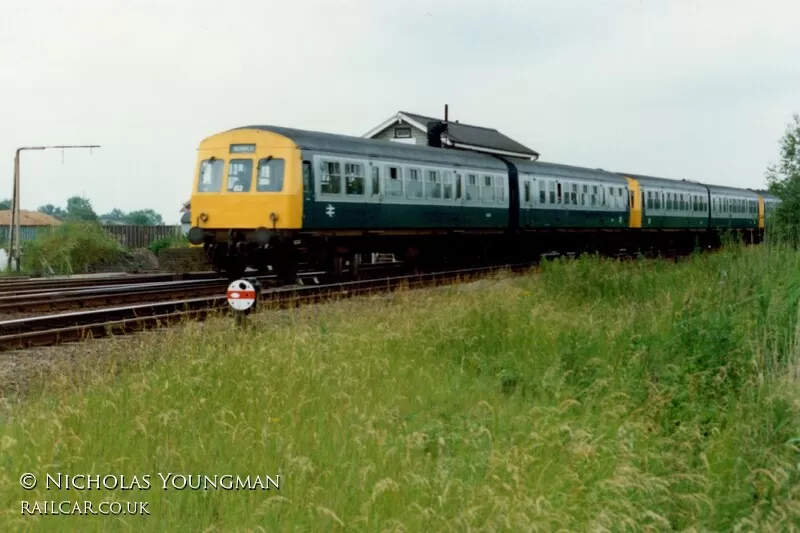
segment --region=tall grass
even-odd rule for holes
[[[69,222],[60,226],[53,231],[44,233],[26,244],[21,266],[25,271],[35,274],[76,274],[83,273],[117,263],[125,257],[125,251],[115,238],[104,231],[100,224],[88,222]]]
[[[1,442],[5,462],[0,478],[0,497],[6,530],[164,531],[796,531],[800,518],[800,446],[800,376],[797,371],[800,252],[778,247],[736,248],[674,264],[647,261],[620,263],[589,257],[573,262],[551,261],[538,274],[519,278],[502,277],[472,285],[367,298],[288,312],[265,312],[252,317],[250,330],[234,330],[229,319],[212,320],[130,344],[99,345],[85,361],[39,381],[24,399],[8,404]],[[151,475],[152,489],[145,491],[23,491],[17,481],[22,472]],[[148,500],[151,517],[20,516],[20,500]],[[281,476],[279,491],[163,490],[157,472]]]

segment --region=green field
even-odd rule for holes
[[[246,334],[232,328],[228,317],[123,341],[97,342],[45,375],[33,374],[24,393],[10,394],[3,405],[0,531],[150,531],[154,532],[305,531],[423,532],[446,531],[797,531],[800,520],[800,375],[798,371],[800,252],[764,246],[736,248],[679,263],[646,261],[614,262],[593,258],[546,264],[541,272],[519,277],[501,275],[473,284],[360,298],[292,311],[266,311],[253,317],[254,330]],[[148,501],[149,516],[21,516],[21,500]],[[164,490],[158,473],[280,477],[278,490]],[[150,490],[44,490],[45,474],[150,475]],[[38,488],[25,492],[18,481],[25,471],[40,477]]]

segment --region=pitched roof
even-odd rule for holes
[[[444,132],[446,143],[456,148],[474,149],[515,157],[532,158],[537,159],[540,154],[503,134],[495,129],[453,122],[399,110],[398,113],[363,136],[372,137],[396,122],[402,120],[423,131],[427,132],[430,123],[446,122],[447,128]]]
[[[60,225],[63,223],[56,218],[41,212],[25,210],[20,209],[20,226],[53,226]],[[0,225],[10,225],[11,221],[11,210],[0,210]]]

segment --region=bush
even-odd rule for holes
[[[152,243],[147,247],[151,252],[157,256],[160,250],[166,248],[183,248],[188,247],[189,243],[188,239],[184,234],[179,237],[170,237],[157,240]]]
[[[32,274],[70,274],[90,272],[121,261],[125,255],[124,249],[114,237],[105,232],[99,224],[87,222],[69,222],[26,243],[21,266]]]

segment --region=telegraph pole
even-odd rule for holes
[[[9,243],[8,264],[7,269],[11,272],[12,257],[16,258],[16,272],[20,271],[20,221],[20,152],[24,150],[43,150],[57,148],[64,149],[83,148],[100,148],[100,145],[60,145],[56,146],[31,146],[18,148],[15,153],[14,166],[14,177],[11,212],[11,223],[9,229]]]

